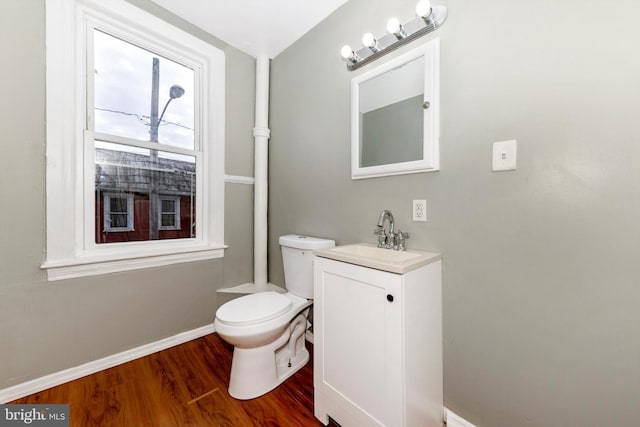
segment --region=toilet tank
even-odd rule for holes
[[[285,285],[289,292],[300,297],[308,299],[313,299],[313,249],[331,248],[335,246],[335,242],[331,240],[313,237],[297,235],[286,235],[280,237],[279,242],[281,246],[285,279]]]

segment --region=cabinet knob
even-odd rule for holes
[[[387,294],[386,299],[387,297],[387,301],[392,302],[394,301],[394,299],[393,295],[389,294]]]

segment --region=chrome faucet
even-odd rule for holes
[[[378,220],[377,227],[383,231],[384,231],[384,224],[385,220],[389,220],[389,232],[384,234],[387,236],[387,238],[394,235],[394,218],[392,213],[388,210],[383,210],[380,215]],[[387,241],[384,243],[388,243]]]
[[[374,233],[378,238],[378,247],[382,248],[398,250],[406,250],[405,245],[405,240],[409,237],[409,233],[398,231],[398,233],[394,233],[394,218],[392,213],[388,210],[383,210],[380,215],[378,220],[377,227],[374,231]],[[385,230],[384,225],[385,221],[389,221],[389,228],[388,232]]]

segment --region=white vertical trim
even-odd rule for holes
[[[476,427],[475,425],[466,420],[454,413],[449,409],[445,408],[445,419],[447,427]]]
[[[0,403],[6,403],[47,389],[106,369],[173,347],[215,332],[214,324],[210,324],[151,343],[109,356],[71,368],[0,390]]]
[[[76,3],[62,0],[47,0],[45,4],[46,14],[46,139],[46,172],[47,216],[46,220],[47,240],[47,260],[53,262],[74,256],[76,243],[73,238],[74,230],[73,224],[77,223],[75,205],[77,179],[76,175],[77,144],[62,144],[63,141],[81,141],[80,127],[76,122],[76,114],[75,107],[77,100],[75,81],[77,72],[76,61],[76,42],[75,33]],[[62,219],[67,220],[61,224]]]

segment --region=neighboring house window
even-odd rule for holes
[[[159,226],[160,230],[181,230],[180,221],[180,196],[160,196],[159,213]]]
[[[46,0],[47,96],[47,258],[42,267],[48,270],[49,280],[54,280],[224,256],[224,55],[222,51],[123,0]],[[181,199],[188,203],[180,213]],[[190,227],[180,227],[182,218]],[[176,230],[166,234],[160,230]]]
[[[103,195],[104,205],[104,232],[126,232],[134,230],[133,199],[133,194],[122,194],[106,193]]]

